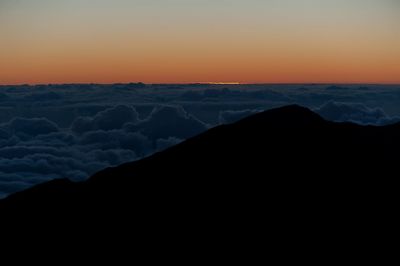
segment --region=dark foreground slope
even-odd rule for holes
[[[145,159],[101,171],[84,183],[73,183],[67,180],[52,181],[13,195],[0,202],[0,214],[8,219],[18,216],[34,219],[65,217],[81,221],[86,218],[97,218],[96,222],[131,227],[126,221],[140,223],[143,228],[178,230],[204,230],[211,227],[219,230],[260,230],[273,222],[276,230],[284,228],[285,233],[301,228],[305,231],[337,224],[329,230],[336,230],[339,224],[359,228],[360,222],[377,217],[384,219],[392,214],[391,209],[398,198],[397,193],[398,166],[400,162],[400,124],[384,127],[362,126],[349,123],[337,123],[329,122],[307,109],[297,106],[288,106],[257,114],[234,124],[217,127],[174,147]],[[363,217],[352,224],[352,218]]]

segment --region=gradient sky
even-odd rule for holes
[[[224,82],[261,83],[400,83],[400,0],[34,0],[0,0],[0,84],[41,83],[66,83],[87,82],[104,83],[141,81],[148,83]]]

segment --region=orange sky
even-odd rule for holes
[[[0,84],[43,83],[103,83],[126,82],[169,83],[206,82],[278,83],[400,83],[400,5],[394,0],[339,0],[335,1],[321,0],[240,1],[236,0],[192,1],[175,0],[155,1],[99,0],[94,8],[93,0],[50,1],[46,0],[30,1],[26,0],[16,1],[6,0],[0,4]]]

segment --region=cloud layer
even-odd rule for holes
[[[349,121],[363,124],[384,125],[400,121],[400,86],[356,85],[343,86],[325,85],[212,85],[198,84],[176,85],[148,85],[132,83],[128,84],[102,85],[95,84],[19,86],[0,86],[0,197],[48,180],[67,177],[76,180],[82,180],[101,169],[141,158],[174,145],[215,125],[235,122],[245,117],[260,111],[288,104],[296,103],[311,108],[328,120],[339,121]]]
[[[166,106],[157,106],[146,119],[140,120],[135,108],[124,105],[118,105],[99,112],[92,117],[79,117],[75,119],[70,128],[59,129],[56,124],[44,118],[15,118],[8,122],[0,125],[0,197],[50,179],[66,177],[76,181],[85,179],[92,174],[104,168],[117,165],[140,158],[178,143],[184,139],[205,131],[207,127],[204,123],[190,115],[182,107]]]
[[[370,108],[363,104],[359,103],[340,103],[331,101],[314,110],[327,120],[342,122],[352,122],[360,124],[369,125],[386,125],[395,123],[400,121],[400,117],[391,117],[386,114],[381,108]]]

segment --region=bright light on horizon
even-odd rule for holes
[[[239,82],[198,82],[196,83],[203,84],[218,85],[241,85],[241,83]]]

